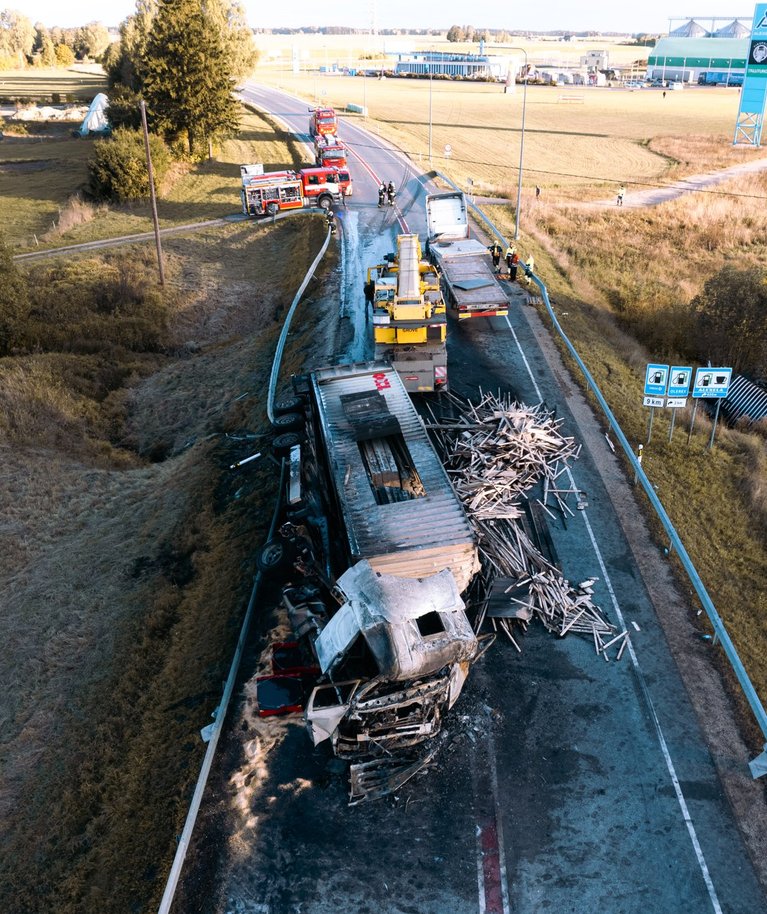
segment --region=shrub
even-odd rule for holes
[[[141,127],[140,102],[140,96],[128,87],[118,84],[111,89],[109,95],[109,102],[107,115],[111,126],[113,130],[124,127],[137,130]]]
[[[96,141],[94,145],[94,157],[88,164],[92,190],[95,196],[121,202],[149,197],[149,186],[143,136],[140,131],[119,127],[110,138]],[[171,158],[165,143],[158,137],[150,135],[150,148],[156,185],[160,185],[165,177],[171,164]]]

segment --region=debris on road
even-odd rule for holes
[[[456,414],[436,417],[429,427],[445,460],[446,469],[478,535],[482,571],[479,589],[482,595],[473,628],[479,633],[487,617],[495,631],[504,632],[518,652],[521,648],[513,633],[513,622],[525,630],[533,617],[541,621],[547,630],[561,637],[572,631],[593,638],[597,653],[608,659],[607,650],[613,646],[621,657],[629,637],[626,631],[619,634],[592,599],[596,577],[573,587],[562,574],[547,527],[546,517],[555,518],[552,508],[559,510],[563,521],[576,515],[567,499],[574,494],[576,510],[587,507],[586,494],[572,484],[564,486],[559,479],[569,474],[569,464],[579,456],[581,446],[561,433],[562,421],[543,405],[527,406],[499,394],[485,393],[477,404],[448,393]],[[531,499],[531,491],[541,487],[542,497]]]

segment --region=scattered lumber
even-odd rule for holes
[[[522,650],[514,636],[514,626],[525,628],[534,617],[559,638],[571,632],[592,638],[597,653],[609,661],[608,649],[614,649],[619,660],[629,640],[628,631],[618,632],[592,600],[596,577],[573,587],[526,532],[524,503],[533,488],[542,483],[543,498],[536,498],[537,510],[554,517],[550,507],[558,508],[564,518],[575,514],[567,503],[567,495],[576,494],[576,508],[581,509],[587,504],[568,473],[570,464],[579,456],[581,446],[561,432],[562,422],[543,404],[528,406],[501,394],[484,393],[476,403],[447,392],[452,409],[451,415],[441,415],[427,426],[434,437],[455,490],[463,502],[478,537],[482,571],[478,587],[484,597],[476,602],[475,628],[478,632],[488,617],[494,630],[506,635],[518,651]]]

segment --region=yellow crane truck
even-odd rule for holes
[[[397,253],[387,256],[384,263],[370,267],[367,272],[366,298],[371,305],[376,360],[387,360],[399,374],[408,392],[433,392],[447,389],[446,310],[437,269],[422,256],[418,234],[400,234],[397,239]]]

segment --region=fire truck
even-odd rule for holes
[[[446,308],[440,288],[440,276],[435,267],[422,258],[420,243],[417,234],[400,234],[397,240],[397,253],[388,256],[385,262],[368,269],[366,294],[372,298],[375,359],[385,359],[395,368],[408,392],[432,392],[447,389]]]
[[[276,172],[254,173],[254,166],[241,165],[242,186],[241,191],[243,213],[248,216],[276,215],[280,211],[316,206],[326,210],[339,203],[342,190],[345,195],[351,195],[352,183],[348,170],[334,167],[311,167],[295,171],[288,170]]]
[[[338,127],[336,113],[332,107],[319,107],[307,109],[311,115],[309,125],[309,132],[311,137],[330,135],[336,135]]]
[[[347,168],[347,148],[344,143],[335,136],[329,135],[319,136],[315,138],[315,156],[316,164],[322,166],[335,166],[339,168]]]

